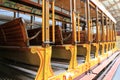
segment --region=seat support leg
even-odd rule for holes
[[[40,65],[36,76],[35,80],[48,80],[49,77],[53,76],[53,72],[51,66],[51,61],[50,63],[51,59],[51,49],[52,51],[51,47],[43,47],[45,48],[41,47],[31,47],[31,51],[34,55],[36,52],[39,56],[40,60]]]

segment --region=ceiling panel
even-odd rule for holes
[[[120,0],[113,0],[117,2]]]
[[[111,4],[107,1],[103,1],[105,2],[103,3],[105,6],[109,6]]]
[[[110,4],[114,4],[114,0],[108,0]]]
[[[119,21],[120,21],[120,18],[117,18],[117,16],[120,16],[120,0],[99,0],[106,8],[113,16],[113,18],[114,16],[116,20]]]
[[[120,3],[117,4],[120,9]]]

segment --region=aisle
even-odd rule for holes
[[[13,64],[13,62],[9,63],[11,62],[8,62],[0,60],[0,80],[34,80],[35,76],[37,72],[37,68],[36,67],[32,67],[29,65],[28,65],[23,64],[22,66],[21,63]],[[21,66],[17,66],[20,64]]]

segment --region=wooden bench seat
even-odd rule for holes
[[[38,59],[39,59],[37,54],[35,55],[31,54],[29,46],[34,45],[41,45],[42,43],[42,32],[41,27],[39,28],[28,30],[26,30],[26,27],[24,21],[23,22],[22,18],[17,18],[19,19],[15,19],[7,23],[0,25],[0,47],[1,45],[0,50],[0,57],[10,59],[17,61],[18,61],[29,64],[35,65],[39,65],[39,61]],[[68,33],[69,34],[62,33],[62,31],[61,27],[57,26],[55,26],[55,45],[62,45],[63,43],[64,37],[62,36],[66,36],[70,34]],[[50,39],[52,39],[51,34],[52,36],[52,31],[50,26]],[[36,37],[35,35],[39,32],[39,33]],[[64,48],[63,51],[67,52]],[[37,57],[37,60],[38,61],[34,62],[36,59]],[[35,36],[34,38],[30,38],[34,36]],[[56,56],[54,56],[52,57],[56,58]],[[15,46],[16,47],[11,47],[11,46]],[[64,56],[63,53],[62,55]],[[56,49],[55,47],[54,49]],[[52,54],[54,55],[54,53]],[[65,56],[64,58],[66,58]]]
[[[13,46],[18,46],[19,48],[19,50],[18,50],[15,47],[13,51],[12,49],[7,49],[0,48],[0,52],[2,53],[6,50],[8,51],[6,53],[5,51],[5,55],[3,53],[2,56],[0,57],[4,56],[6,58],[10,58],[6,54],[11,54],[11,57],[10,59],[13,59],[14,60],[23,62],[32,64],[37,65],[39,65],[39,62],[33,63],[35,62],[30,60],[36,60],[34,59],[38,57],[36,54],[33,58],[29,48],[29,46],[34,45],[41,45],[42,43],[42,28],[40,27],[35,29],[27,30],[26,29],[25,22],[21,19],[23,18],[20,18],[16,19],[7,23],[0,25],[0,45],[2,46],[6,46],[10,47]],[[72,42],[72,33],[71,31],[67,32],[62,31],[62,28],[61,27],[56,25],[55,28],[55,45],[71,44]],[[70,60],[71,56],[70,51],[66,51],[65,47],[61,47],[59,48],[55,46],[53,46],[53,50],[52,57],[55,58],[66,59]],[[50,41],[52,41],[52,28],[50,25]],[[84,39],[80,41],[86,41],[84,40],[85,38],[85,34],[84,32],[82,33],[81,34]],[[57,53],[57,55],[56,55],[56,51],[60,53]],[[20,47],[24,47],[24,49],[22,48]],[[12,55],[13,54],[14,52],[14,55]],[[26,61],[29,60],[28,62]],[[39,31],[39,35],[38,33]],[[16,51],[20,51],[18,52]],[[23,57],[24,55],[24,59]],[[19,54],[16,54],[17,53]]]
[[[36,54],[33,55],[30,50],[29,45],[29,40],[25,24],[24,20],[21,19],[23,18],[18,18],[16,19],[15,19],[11,21],[4,24],[0,25],[0,58],[3,58],[12,60],[28,64],[35,65],[39,66],[39,56]]]
[[[0,25],[0,46],[18,46],[23,47],[27,46],[27,41],[28,37],[26,32],[25,25],[24,21],[20,18],[13,20],[7,23]]]
[[[71,44],[72,42],[72,32],[62,32],[62,28],[60,26],[56,25],[55,28],[55,44],[53,45],[58,45],[67,44]],[[31,40],[30,41],[30,45],[41,45],[42,41],[41,42],[42,38],[42,33],[40,32],[40,34],[35,38]],[[41,29],[41,27],[39,28],[33,29],[26,31],[28,32],[28,36],[30,37],[34,36],[38,31],[43,31]],[[52,41],[52,26],[50,26],[50,41]]]
[[[0,25],[0,45],[3,46],[16,46],[23,47],[27,47],[31,45],[41,45],[42,43],[42,32],[41,28],[34,29],[28,30],[26,30],[26,28],[24,20],[21,19],[23,18],[18,18],[16,19],[15,19],[7,23]],[[39,34],[36,33],[40,32],[39,33]],[[32,38],[33,37],[35,38]]]

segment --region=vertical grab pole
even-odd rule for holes
[[[42,0],[42,42],[46,41],[45,40],[45,39],[44,35],[45,37],[45,32],[43,31],[45,31],[44,27],[45,25],[44,24],[45,20],[44,22],[45,16],[45,7],[44,6],[45,0]]]
[[[96,42],[99,42],[99,30],[98,26],[99,28],[98,23],[98,8],[96,6],[96,30],[97,34],[95,35],[97,35],[97,39]]]
[[[90,11],[89,4],[89,0],[86,0],[87,4],[86,3],[87,9],[87,21],[88,33],[88,39],[87,37],[88,40],[86,41],[90,42],[91,41],[90,32],[91,28],[90,30],[90,13],[89,9]]]
[[[114,22],[112,22],[112,43],[114,40]]]
[[[80,14],[78,12],[78,40],[80,43]]]
[[[111,19],[111,41],[113,41],[113,23]]]
[[[108,17],[108,43],[110,40],[110,22]]]
[[[111,20],[109,18],[109,41],[111,41]]]
[[[109,18],[109,36],[110,38],[109,39],[111,43],[111,20]]]
[[[96,6],[96,43],[100,42],[99,41],[98,39],[100,39],[98,37],[99,33],[98,29],[99,31],[98,24],[98,8]],[[100,44],[97,44],[95,57],[98,58],[99,45]]]
[[[106,35],[106,40],[108,43],[108,24],[107,15],[106,17],[106,33],[107,37]]]
[[[113,42],[114,40],[114,35],[115,37],[114,30],[114,21],[113,24]]]
[[[113,38],[112,33],[113,33],[112,26],[112,19],[111,22],[111,43],[112,41],[112,36]]]
[[[52,0],[52,41],[54,44],[55,40],[55,13],[54,8],[55,2],[56,1]]]
[[[112,19],[111,22],[111,31],[110,29],[111,33],[111,42],[112,40]]]
[[[42,41],[46,44],[50,43],[49,42],[49,0],[43,0],[42,3]]]
[[[102,11],[102,37],[103,35],[102,41],[104,42],[105,41],[105,37],[104,26],[104,15]]]
[[[72,0],[72,25],[73,35],[72,33],[73,40],[73,44],[77,43],[76,42],[76,12],[75,14],[76,10],[76,7],[75,6],[76,0]]]
[[[113,24],[114,36],[113,34],[114,39],[113,39],[115,42],[115,27],[113,22]]]
[[[49,40],[49,0],[45,0],[45,33],[46,37],[45,35],[46,39],[46,43],[47,43],[51,42]]]
[[[116,33],[115,22],[114,24],[114,32],[115,42],[116,40]]]
[[[75,69],[77,65],[77,51],[76,38],[76,16],[75,11],[76,13],[76,6],[75,8],[76,2],[76,0],[70,0],[70,5],[71,3],[70,7],[71,13],[71,17],[72,21],[71,19],[72,23],[72,40],[73,38],[71,47],[67,48],[67,47],[66,45],[66,49],[70,49],[71,53],[70,63],[69,68],[70,69]]]
[[[112,41],[112,20],[110,20],[110,32],[109,30],[110,34],[110,42],[113,42]],[[110,50],[112,50],[112,44],[110,43]]]
[[[101,36],[102,42],[102,56],[104,56],[104,37],[105,39],[104,35],[105,37],[104,26],[104,15],[102,11],[101,15],[102,13],[102,33],[103,39]]]
[[[86,14],[87,18],[87,28],[88,26],[87,35],[87,51],[86,55],[87,53],[86,57],[86,61],[89,65],[90,57],[91,46],[91,42],[90,31],[91,31],[90,26],[90,13],[89,9],[90,11],[89,0],[86,0],[86,9],[87,7],[86,12],[87,16]]]

